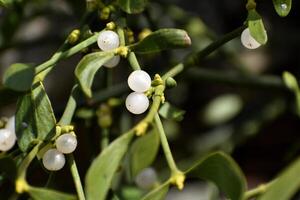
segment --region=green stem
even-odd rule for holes
[[[245,200],[250,199],[254,197],[256,197],[264,193],[271,184],[272,182],[269,183],[260,185],[257,187],[248,191],[244,194],[244,198],[243,199]]]
[[[30,164],[33,160],[38,152],[40,147],[42,144],[42,142],[39,143],[29,152],[20,165],[18,169],[17,175],[17,179],[15,180],[24,180],[25,182],[26,178],[26,174],[27,168],[28,168]]]
[[[133,70],[140,70],[141,68],[134,52],[130,52],[128,58],[128,60]]]
[[[158,110],[162,101],[163,96],[165,88],[165,86],[164,85],[160,85],[155,88],[155,92],[153,96],[153,102],[151,107],[150,110],[145,118],[145,121],[150,123],[150,121],[151,123]]]
[[[102,131],[101,145],[101,149],[104,150],[109,144],[109,129],[107,128],[103,128]]]
[[[94,91],[93,96],[91,100],[89,100],[89,104],[93,104],[96,103],[103,101],[111,97],[114,97],[124,93],[128,91],[129,89],[126,83],[120,83],[122,84],[114,85],[104,90],[99,90],[101,91],[95,92]]]
[[[79,86],[76,84],[75,84],[72,90],[71,95],[69,99],[66,107],[62,117],[61,118],[58,124],[63,125],[68,125],[70,124],[76,108],[77,103],[77,99],[79,95],[79,90],[80,92]],[[77,168],[75,160],[73,154],[69,154],[68,157],[68,163],[70,167],[71,172],[74,182],[78,196],[79,200],[85,200],[83,188]]]
[[[183,63],[180,63],[178,64],[168,71],[162,76],[162,78],[164,81],[169,77],[173,77],[180,73],[184,70],[184,66]]]
[[[124,29],[122,28],[118,28],[117,30],[118,36],[119,34],[120,46],[125,46],[125,38]]]
[[[82,185],[78,171],[75,160],[74,161],[74,157],[73,154],[69,154],[67,157],[68,159],[68,163],[70,167],[71,172],[75,185],[79,200],[85,200],[85,197]]]
[[[171,152],[169,144],[165,133],[164,130],[162,123],[158,114],[156,114],[154,119],[155,121],[156,126],[159,133],[162,147],[168,164],[170,169],[173,174],[177,173],[179,171],[177,167]]]
[[[221,38],[215,41],[202,50],[196,53],[192,53],[188,55],[185,59],[184,66],[186,67],[193,66],[199,64],[201,60],[209,55],[217,49],[224,45],[226,43],[239,36],[240,36],[241,32],[246,28],[246,25],[244,25],[226,34]]]
[[[56,52],[49,60],[43,63],[36,67],[36,74],[38,74],[43,71],[50,67],[52,67],[59,61],[65,58],[67,58],[77,53],[83,49],[87,47],[96,42],[98,37],[99,33],[95,33],[94,35],[85,40],[73,47],[69,49],[70,50]]]
[[[78,84],[75,84],[72,89],[71,94],[67,103],[66,107],[62,116],[59,122],[57,123],[60,125],[69,125],[71,122],[73,116],[76,109],[77,104],[77,100],[79,96],[80,92],[80,88],[79,88]]]

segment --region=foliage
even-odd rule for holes
[[[210,103],[201,115],[206,126],[215,127],[217,131],[210,133],[197,148],[204,149],[199,157],[199,152],[184,159],[184,164],[175,161],[174,157],[183,157],[173,145],[171,132],[179,132],[182,138],[179,142],[181,146],[187,146],[197,141],[188,141],[190,128],[182,132],[178,126],[182,121],[190,119],[189,111],[184,109],[169,97],[173,95],[178,100],[183,97],[179,87],[184,87],[184,82],[195,79],[239,85],[246,85],[254,87],[276,89],[295,96],[298,117],[300,113],[300,94],[297,78],[291,72],[284,72],[282,78],[252,75],[243,72],[233,73],[218,73],[204,69],[188,70],[201,65],[203,60],[213,53],[221,49],[224,54],[232,54],[222,45],[239,37],[244,29],[248,27],[254,40],[263,45],[270,41],[260,11],[256,7],[260,2],[248,0],[246,6],[247,17],[239,27],[217,39],[213,35],[199,18],[188,15],[186,11],[169,4],[167,14],[175,24],[187,23],[184,27],[167,28],[153,22],[153,7],[163,8],[165,4],[144,0],[120,0],[114,1],[86,0],[86,10],[81,3],[66,1],[81,18],[81,24],[68,35],[60,48],[46,61],[38,65],[34,64],[16,63],[9,66],[3,75],[0,91],[0,107],[12,103],[16,104],[15,117],[15,130],[18,144],[11,150],[0,154],[0,187],[6,187],[0,193],[2,199],[23,199],[29,197],[36,200],[70,200],[74,199],[85,200],[125,199],[164,200],[171,187],[181,190],[192,181],[201,181],[214,184],[220,193],[232,200],[242,200],[257,197],[261,200],[289,200],[299,191],[299,180],[297,176],[300,166],[298,158],[273,180],[249,191],[245,176],[238,164],[230,154],[232,149],[257,131],[263,122],[275,118],[281,110],[277,101],[272,101],[276,110],[266,106],[260,110],[260,122],[255,121],[256,116],[250,119],[236,120],[238,116],[242,115],[244,103],[242,98],[233,94],[225,94]],[[72,176],[74,185],[73,194],[68,193],[66,188],[53,188],[52,181],[53,172],[43,176],[49,178],[45,186],[33,186],[31,174],[36,168],[43,169],[39,164],[44,153],[50,148],[54,148],[56,139],[63,133],[76,134],[79,141],[79,151],[85,155],[66,155],[68,166]],[[124,74],[128,76],[127,60],[132,70],[145,69],[154,72],[151,87],[145,92],[151,103],[147,113],[134,125],[125,110],[123,94],[129,91],[124,85]],[[3,51],[23,42],[15,41],[14,33],[18,28],[22,28],[20,19],[26,18],[31,9],[33,17],[41,12],[43,6],[47,5],[46,1],[1,0],[0,5],[6,15],[1,19],[0,50]],[[59,110],[58,106],[54,104],[47,89],[47,79],[62,60],[69,60],[75,53],[80,59],[72,75],[75,81],[66,105],[63,110]],[[120,41],[120,47],[107,51],[101,51],[96,47],[99,31],[112,30],[118,34]],[[148,189],[139,188],[138,180],[134,185],[134,181],[147,167],[155,166],[160,176]],[[280,17],[285,17],[291,12],[292,0],[273,0],[274,9]],[[124,68],[119,71],[105,68],[105,64],[117,56],[121,57]],[[80,130],[77,126],[87,130],[97,129],[101,136],[80,135]],[[5,118],[0,118],[0,128],[6,128],[9,121]],[[92,138],[86,146],[90,151],[81,151],[85,138]],[[178,79],[178,88],[174,77],[181,74],[189,76]],[[210,44],[204,47],[202,42],[199,38],[208,40]],[[233,128],[239,131],[238,137],[231,132]],[[114,81],[121,77],[122,81],[119,86]],[[60,177],[60,187],[66,181]],[[56,79],[65,79],[65,73]],[[228,122],[235,126],[222,126]],[[218,127],[222,128],[222,135],[218,133]],[[161,55],[160,63],[154,60]],[[192,91],[197,94],[203,91]],[[81,183],[84,176],[85,184]],[[88,162],[85,165],[81,159]],[[173,67],[166,67],[175,63]],[[227,135],[224,130],[229,130]]]

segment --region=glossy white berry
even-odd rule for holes
[[[114,57],[105,63],[104,66],[108,68],[112,68],[118,65],[120,61],[120,56],[114,56]]]
[[[251,36],[249,28],[247,28],[242,32],[241,37],[241,41],[243,45],[244,46],[249,49],[255,49],[261,46],[262,45],[258,42]]]
[[[141,114],[147,110],[149,106],[149,101],[147,97],[144,93],[133,92],[127,96],[126,101],[126,107],[131,113],[136,114]]]
[[[62,153],[67,154],[71,153],[76,149],[77,145],[77,140],[76,136],[73,135],[69,133],[67,133],[58,137],[56,141],[56,146],[57,150],[61,152]]]
[[[62,153],[55,149],[49,149],[43,156],[43,164],[45,168],[51,171],[56,171],[62,169],[65,164],[65,157]]]
[[[128,80],[128,84],[131,89],[136,92],[144,92],[148,90],[151,86],[151,78],[148,73],[142,70],[135,70],[129,75]]]
[[[7,151],[11,149],[14,145],[16,141],[16,137],[15,133],[10,130],[11,129],[4,128],[2,129],[0,129],[0,151]]]
[[[112,50],[118,47],[119,47],[119,38],[118,34],[113,31],[107,30],[108,31],[104,31],[100,32],[99,37],[98,35],[97,43],[100,49],[104,51],[107,51]]]
[[[135,181],[138,187],[142,188],[143,189],[150,189],[154,186],[157,181],[157,176],[156,171],[152,168],[147,168],[143,170],[136,176]]]

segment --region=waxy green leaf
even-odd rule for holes
[[[261,17],[257,12],[255,9],[253,9],[248,11],[248,25],[250,32],[251,36],[258,42],[263,45],[264,44],[266,44],[267,40],[268,40],[266,31]]]
[[[81,88],[85,95],[89,97],[92,97],[92,93],[91,89],[95,74],[103,64],[104,64],[111,59],[114,55],[112,52],[97,52],[86,55],[82,59],[78,64],[75,70],[75,74]]]
[[[16,119],[16,133],[18,140],[19,147],[23,151],[27,151],[35,141],[37,139],[42,140],[46,140],[51,138],[55,133],[56,120],[52,108],[51,103],[47,95],[41,82],[38,82],[33,86],[32,91],[19,98],[17,106]]]
[[[169,185],[170,186],[168,182],[165,183],[158,187],[153,190],[147,194],[147,195],[142,198],[142,200],[164,200],[167,193],[169,189]]]
[[[283,80],[285,84],[290,90],[294,91],[298,91],[299,89],[298,82],[295,76],[289,72],[285,71],[282,76]]]
[[[130,150],[131,170],[132,176],[134,177],[142,170],[147,167],[151,165],[155,159],[159,149],[160,144],[160,140],[159,135],[156,129],[154,129],[148,133],[144,136],[142,136],[135,140],[132,145]]]
[[[259,200],[272,200],[276,199],[285,200],[290,200],[299,190],[300,181],[299,177],[300,165],[300,159],[298,159],[294,162],[283,171],[279,177],[275,179],[275,181],[271,183],[268,187],[266,191],[262,196],[257,199]]]
[[[286,17],[289,13],[291,9],[292,5],[292,0],[273,0],[273,4],[276,11],[278,15],[282,17]]]
[[[218,187],[226,196],[232,200],[242,200],[243,196],[246,189],[246,182],[245,178],[240,169],[233,159],[229,156],[221,152],[217,152],[211,154],[198,162],[198,163],[186,172],[188,177],[197,177],[215,183]]]
[[[20,63],[16,63],[16,64],[11,65],[5,72],[3,76],[3,83],[6,87],[16,91],[26,91],[30,90],[35,74],[35,68],[27,64]]]
[[[132,131],[121,136],[110,144],[108,147],[103,150],[100,154],[93,162],[87,172],[85,183],[86,185],[86,190],[87,200],[105,200],[106,197],[112,182],[113,177],[120,165],[122,160],[128,149],[128,147],[134,135]]]
[[[74,195],[68,194],[56,191],[49,189],[34,187],[30,187],[28,191],[29,194],[33,200],[75,200],[78,198]]]
[[[131,50],[137,53],[149,53],[158,52],[163,50],[179,48],[183,48],[187,47],[191,45],[191,40],[189,36],[186,31],[179,29],[168,28],[166,29],[160,29],[152,33],[139,42],[131,46],[130,47]]]
[[[117,2],[121,9],[127,13],[130,14],[136,14],[142,12],[145,8],[148,2],[148,0],[118,0]]]

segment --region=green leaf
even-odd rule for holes
[[[117,2],[121,9],[126,12],[130,14],[136,14],[142,12],[145,8],[148,2],[148,0],[118,0]]]
[[[258,42],[261,44],[266,44],[267,40],[268,40],[266,31],[261,17],[256,11],[257,10],[253,9],[248,11],[248,25],[250,32],[251,36]]]
[[[87,172],[86,179],[85,184],[86,182],[86,190],[87,200],[105,200],[107,194],[112,182],[113,177],[121,163],[122,159],[127,151],[130,143],[134,135],[132,131],[121,136],[110,144],[108,147],[103,150],[100,154],[93,162]]]
[[[13,2],[13,0],[0,0],[0,6],[6,7],[11,5]]]
[[[144,200],[164,200],[167,193],[169,189],[169,183],[167,182],[165,183],[160,186],[156,188],[150,192],[145,196],[141,199]]]
[[[168,119],[179,121],[183,120],[185,112],[186,111],[177,108],[171,105],[170,103],[166,102],[161,106],[161,107],[159,111],[159,113],[163,118]]]
[[[37,136],[36,134],[34,124],[35,126],[34,111],[34,107],[32,103],[31,94],[29,93],[19,98],[17,105],[16,116],[16,132],[18,145],[21,151],[25,152],[31,147],[32,143]]]
[[[284,17],[288,15],[291,9],[292,5],[292,0],[273,0],[273,4],[275,9],[277,13],[280,17]]]
[[[148,133],[144,136],[140,137],[133,142],[135,143],[132,144],[130,153],[131,157],[131,168],[132,176],[134,177],[142,170],[147,167],[151,165],[155,159],[159,149],[160,144],[160,140],[159,135],[156,129],[153,129],[152,131]]]
[[[6,178],[7,178],[12,181],[14,181],[16,176],[17,170],[16,164],[12,158],[8,156],[1,156],[0,159],[0,174]]]
[[[16,119],[16,133],[18,140],[19,147],[23,151],[27,151],[30,147],[33,142],[37,139],[44,140],[50,139],[55,133],[56,120],[54,115],[50,101],[43,87],[42,83],[38,82],[33,87],[31,93],[26,94],[19,98],[17,106]]]
[[[293,91],[297,91],[299,89],[298,82],[295,76],[289,72],[285,71],[282,76],[283,80],[285,84],[289,89]]]
[[[34,106],[34,115],[36,126],[36,128],[38,139],[42,140],[49,139],[55,134],[56,121],[53,110],[51,104],[51,103],[45,91],[44,87],[41,82],[35,84],[31,94],[32,102]]]
[[[48,189],[41,188],[35,187],[30,187],[28,191],[29,194],[33,200],[75,200],[78,198],[74,195],[68,194],[52,190]]]
[[[17,63],[12,65],[5,71],[5,72],[3,76],[3,83],[6,87],[16,91],[26,91],[30,90],[35,74],[35,68],[27,64]]]
[[[158,52],[163,50],[179,48],[183,48],[187,47],[191,45],[191,40],[189,36],[186,31],[179,29],[168,28],[166,29],[160,29],[152,33],[139,42],[131,46],[130,45],[131,50],[137,53],[149,53]]]
[[[197,177],[209,181],[211,181],[217,185],[220,190],[225,193],[226,197],[232,200],[241,200],[246,189],[246,181],[244,176],[238,166],[231,157],[221,152],[217,152],[209,155],[200,161],[194,166],[185,173],[190,177]]]
[[[257,199],[259,200],[272,200],[276,199],[285,200],[290,200],[299,190],[300,181],[299,177],[300,165],[300,159],[298,159],[294,162],[283,171],[279,177],[275,179],[275,181],[270,184],[266,191],[262,196]]]
[[[75,70],[75,74],[81,88],[85,95],[89,96],[87,97],[92,97],[92,93],[91,89],[94,77],[99,68],[113,57],[113,52],[96,52],[87,55],[83,57],[81,61],[78,64]]]

